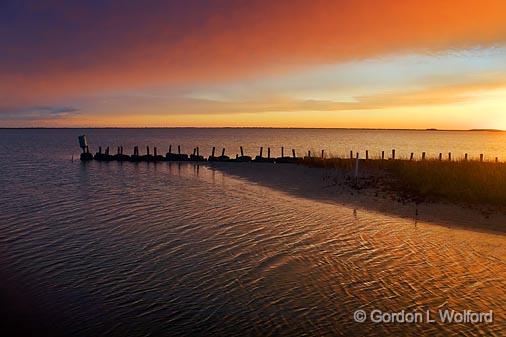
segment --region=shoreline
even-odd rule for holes
[[[496,207],[472,205],[472,206],[461,203],[435,202],[423,202],[417,203],[403,199],[400,194],[390,191],[385,191],[375,187],[355,189],[345,183],[345,178],[349,172],[342,169],[334,169],[311,167],[294,164],[275,164],[265,163],[252,165],[248,163],[220,163],[215,162],[204,164],[208,167],[244,180],[277,190],[299,197],[325,202],[335,203],[396,216],[407,219],[411,219],[415,222],[423,222],[450,228],[457,228],[503,235],[506,234],[506,212]]]

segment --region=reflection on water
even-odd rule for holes
[[[503,308],[506,297],[506,276],[504,236],[449,229],[371,212],[306,199],[257,185],[202,166],[172,163],[73,163],[65,155],[66,137],[47,137],[40,143],[18,136],[0,144],[5,159],[0,165],[0,239],[2,272],[6,285],[17,282],[43,311],[41,315],[57,328],[76,335],[99,335],[104,334],[138,336],[177,335],[354,335],[402,333],[408,335],[458,334],[503,336],[506,331]],[[437,309],[441,307],[458,310],[495,311],[495,324],[422,324],[418,325],[355,323],[352,317],[356,309],[389,311]]]

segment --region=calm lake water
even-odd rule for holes
[[[506,157],[506,135],[502,133],[331,130],[223,129],[152,129],[68,130],[0,130],[0,254],[1,300],[6,315],[25,314],[24,319],[43,329],[74,336],[149,336],[340,335],[355,336],[378,335],[506,335],[504,304],[506,300],[505,236],[414,223],[407,219],[310,199],[266,187],[203,165],[168,163],[81,163],[78,159],[77,136],[86,132],[93,151],[99,146],[123,145],[129,154],[134,145],[156,146],[165,153],[169,144],[181,144],[186,153],[197,144],[206,156],[212,146],[225,147],[234,155],[242,144],[247,154],[256,155],[259,146],[272,146],[274,155],[278,155],[280,145],[300,151],[324,149],[335,154],[368,150],[375,152],[395,148],[402,154],[426,152],[435,155],[440,152]],[[430,310],[436,319],[438,309],[494,311],[494,324],[452,323],[388,324],[356,323],[352,315],[356,310],[392,312]]]

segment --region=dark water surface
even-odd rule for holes
[[[185,129],[177,130],[116,130],[0,130],[0,255],[1,297],[6,313],[13,322],[23,313],[25,319],[47,330],[74,336],[143,336],[344,335],[353,336],[376,335],[505,335],[506,265],[504,236],[452,229],[413,222],[392,216],[316,201],[260,186],[202,165],[167,163],[108,163],[71,161],[72,154],[78,157],[77,136],[85,131],[93,147],[124,145],[128,153],[134,145],[156,145],[165,152],[169,143],[181,145],[187,151],[198,144],[206,155],[211,146],[226,146],[237,152],[240,144],[252,153],[259,145],[293,147],[301,150],[324,148],[334,152],[365,149],[378,150],[398,144],[399,152],[422,151],[437,153],[443,145],[447,151],[498,154],[505,153],[503,134],[471,133],[467,139],[463,133],[432,133],[397,131]],[[354,311],[379,309],[385,312],[431,310],[435,316],[440,308],[494,312],[494,324],[452,323],[391,324],[358,323],[353,320]]]

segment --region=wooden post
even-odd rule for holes
[[[324,159],[324,150],[321,150],[321,158]]]
[[[240,148],[241,156],[244,156],[243,149],[243,148],[241,145]]]
[[[311,152],[312,151],[308,150],[308,158],[311,158]]]
[[[468,161],[468,153],[465,153],[465,155],[464,160],[467,161]]]
[[[451,151],[448,155],[449,161],[452,161],[452,156]]]
[[[295,149],[292,149],[292,152],[293,158],[297,158],[296,157]]]
[[[484,160],[484,154],[480,154],[480,162],[483,162]]]
[[[178,154],[181,154],[181,149],[179,144],[178,147]]]
[[[259,156],[262,157],[263,151],[263,147],[260,147],[260,149]]]
[[[199,149],[198,145],[196,149],[197,152],[197,156],[199,156]]]
[[[223,157],[225,154],[225,148],[222,148],[222,152],[221,156]]]
[[[385,158],[385,151],[382,151],[382,160],[386,159]]]
[[[270,154],[271,150],[270,152],[270,147],[268,147],[268,154],[267,158],[271,159],[270,158]]]
[[[105,154],[108,155],[109,155],[109,145],[106,149]]]
[[[213,145],[212,150],[212,155],[210,156],[214,157],[215,155],[215,148]]]
[[[281,156],[283,159],[284,155],[284,147],[281,147]]]
[[[357,151],[356,155],[355,172],[355,179],[358,180],[359,163],[359,154]]]
[[[370,159],[369,158],[369,152],[367,149],[365,153],[366,153],[366,160]]]
[[[422,152],[422,160],[424,161],[426,158],[426,153],[424,152]]]
[[[439,156],[439,161],[442,161],[442,153],[440,153]]]
[[[354,158],[353,153],[353,151],[350,151],[350,159],[353,159]]]
[[[392,159],[395,160],[396,151],[394,148],[392,151]]]
[[[146,146],[146,149],[147,155],[150,155],[150,151],[149,146]]]
[[[102,152],[102,148],[103,147],[99,146],[99,154],[103,153]]]
[[[193,154],[195,157],[196,152],[196,148],[193,148]]]

